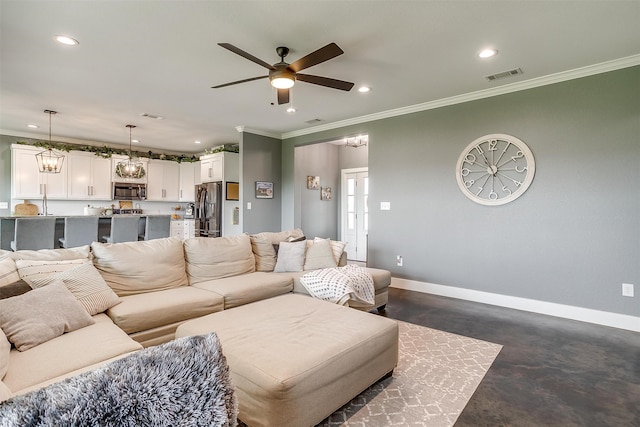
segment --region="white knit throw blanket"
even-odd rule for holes
[[[370,305],[375,305],[375,291],[372,277],[365,268],[350,264],[343,267],[329,268],[317,270],[311,272],[304,275],[300,278],[301,283],[313,297],[338,304],[343,305],[347,305],[350,300]]]

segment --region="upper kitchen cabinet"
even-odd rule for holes
[[[195,183],[200,180],[200,162],[184,162],[179,165],[180,171],[180,180],[179,201],[184,202],[195,202]]]
[[[111,159],[97,156],[92,153],[77,151],[70,151],[67,160],[68,186],[68,199],[74,200],[84,200],[88,199],[97,200],[112,200],[111,187]]]
[[[239,181],[239,157],[238,153],[226,152],[221,152],[200,157],[201,162],[200,175],[202,183],[221,181]]]
[[[147,200],[152,201],[165,201],[170,202],[179,201],[180,185],[180,164],[174,161],[156,160],[151,159],[148,164]]]
[[[43,151],[44,148],[13,144],[11,148],[12,156],[12,198],[19,199],[36,199],[41,198],[46,194],[47,198],[52,199],[65,199],[67,196],[67,159],[65,158],[61,171],[58,173],[39,173],[38,165],[35,155]]]

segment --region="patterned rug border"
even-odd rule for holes
[[[502,349],[502,345],[397,320],[400,330],[399,361],[392,377],[378,382],[370,387],[318,425],[322,427],[353,426],[361,427],[426,425],[437,427],[446,427],[453,426]]]

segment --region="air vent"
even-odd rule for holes
[[[511,77],[515,75],[523,74],[523,71],[519,68],[507,71],[498,73],[492,75],[486,76],[485,77],[488,81],[492,81],[505,78]]]
[[[147,113],[144,113],[140,116],[152,119],[161,120],[164,118],[163,116],[155,115]]]
[[[317,122],[321,122],[324,120],[317,118],[313,119],[312,119],[305,122],[305,123],[310,124],[319,123]]]

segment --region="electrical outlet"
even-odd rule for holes
[[[380,202],[380,210],[390,210],[390,202]]]
[[[8,202],[0,202],[0,209],[8,209]]]
[[[397,267],[398,266],[403,266],[403,257],[399,255],[396,258]]]
[[[623,283],[622,286],[622,295],[628,297],[634,297],[634,286],[633,284]]]

